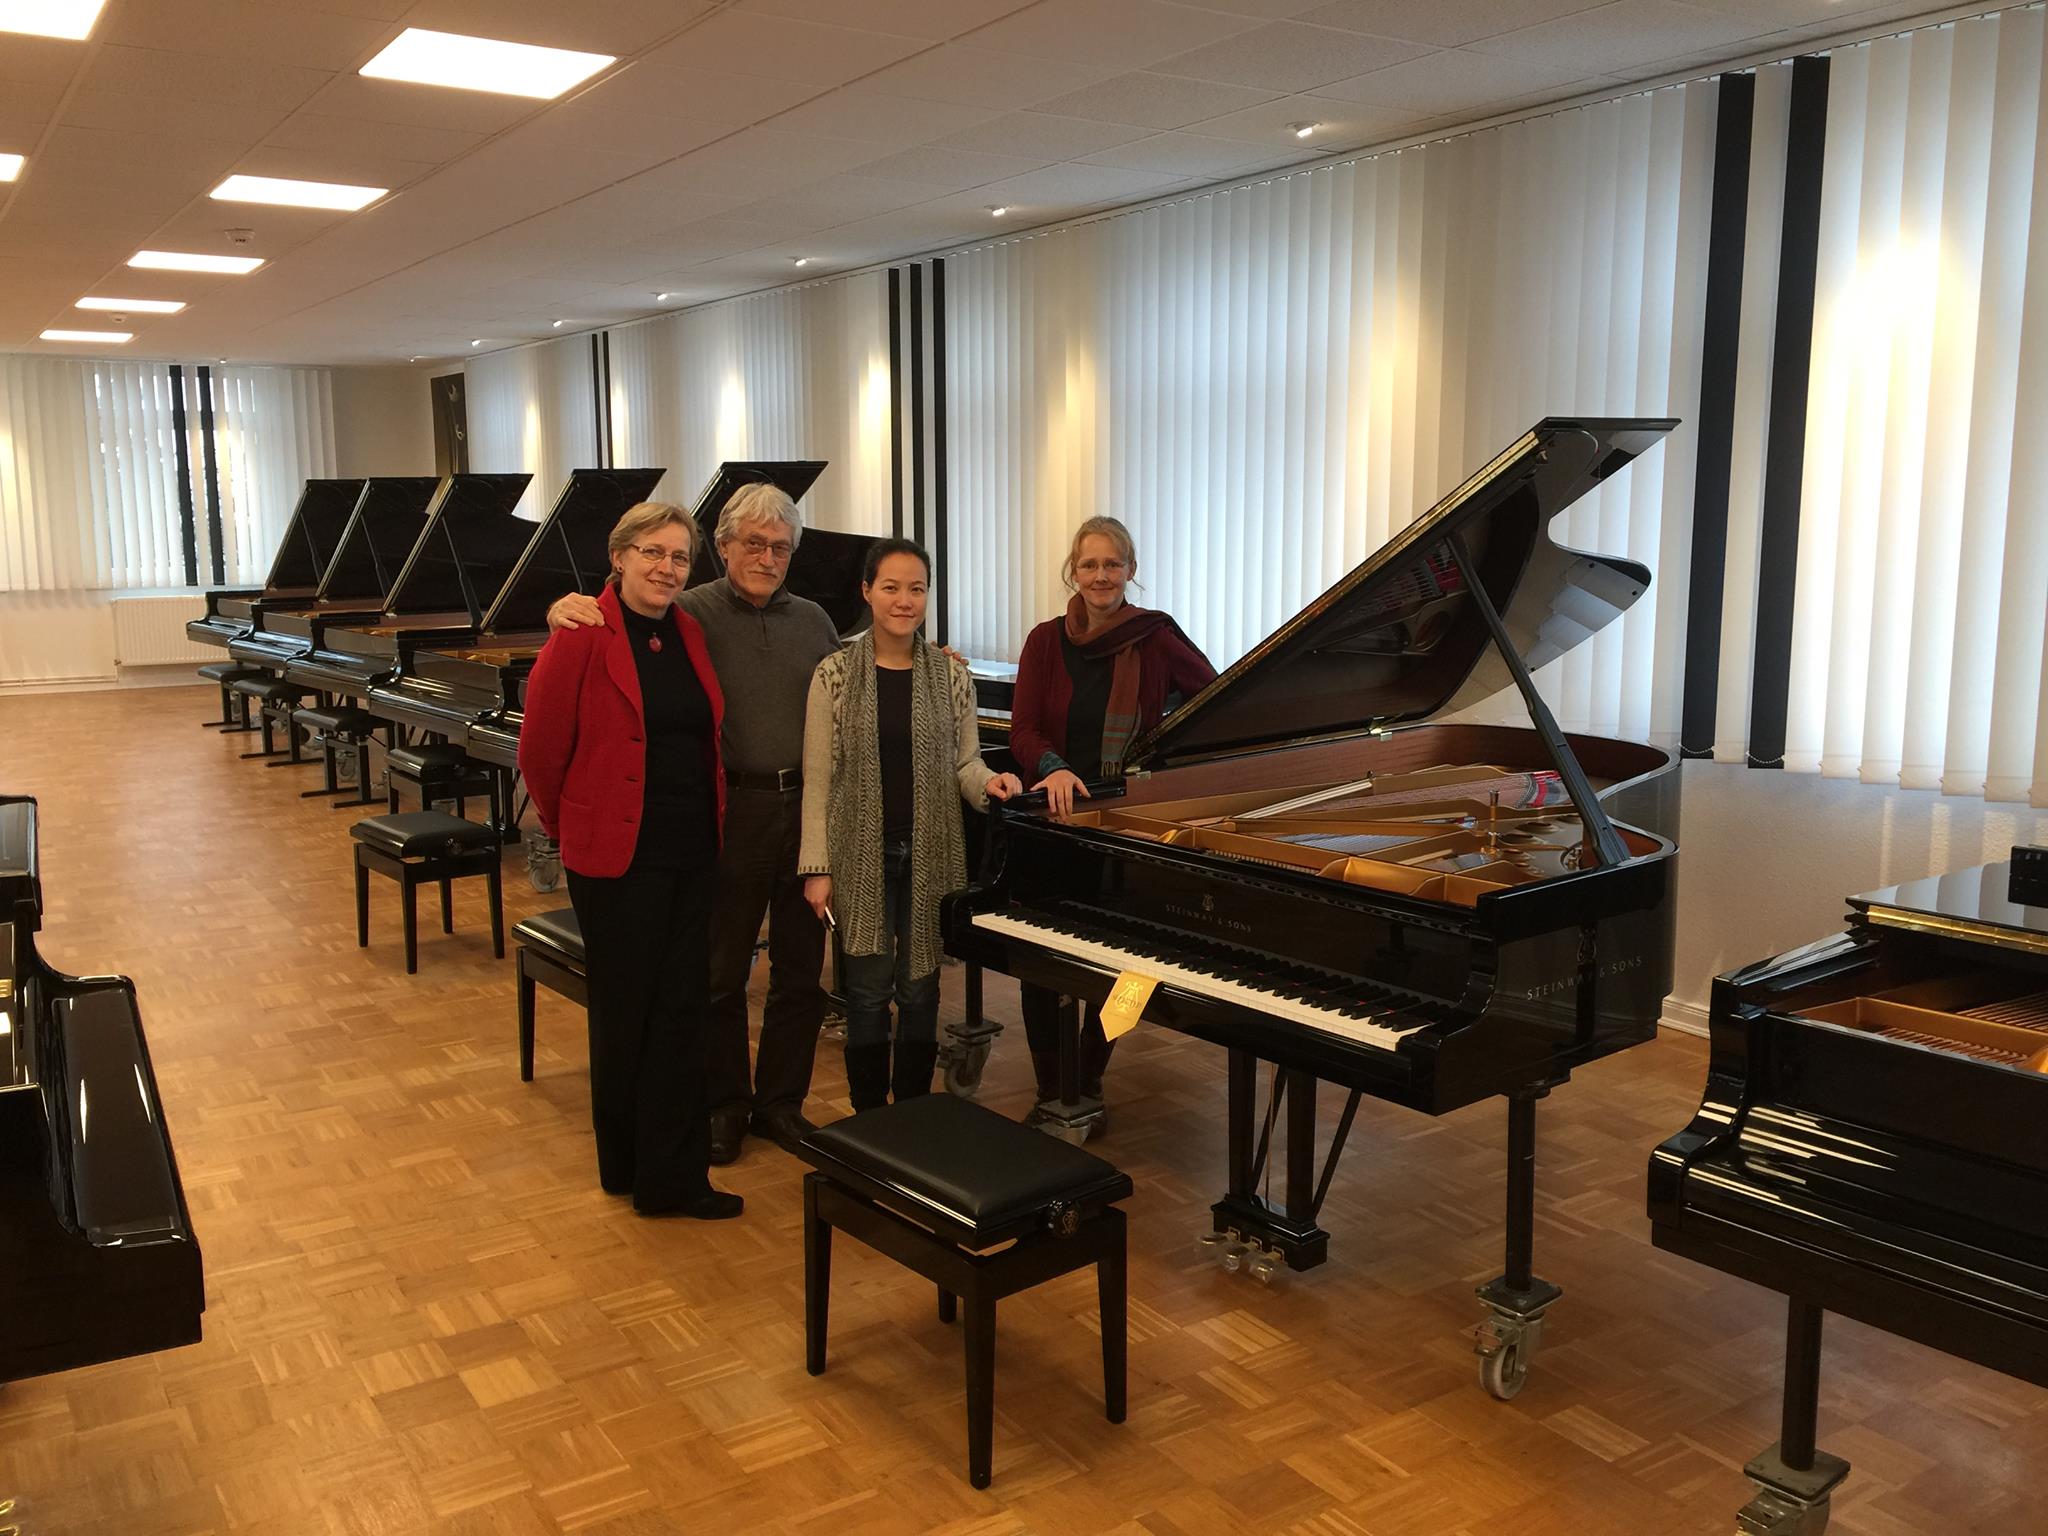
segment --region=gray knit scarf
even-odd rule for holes
[[[828,805],[828,841],[841,943],[846,954],[871,955],[881,952],[885,911],[883,885],[883,811],[874,640],[870,630],[825,662],[821,670],[835,696],[833,774]],[[910,927],[911,974],[920,978],[936,969],[940,961],[939,904],[941,896],[966,884],[966,863],[956,768],[955,671],[966,671],[920,637],[913,637],[911,726],[913,759],[912,912]]]

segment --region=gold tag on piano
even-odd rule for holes
[[[1114,1040],[1136,1027],[1158,981],[1131,971],[1123,971],[1100,1009],[1100,1017],[1105,1037]]]

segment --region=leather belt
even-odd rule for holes
[[[760,772],[728,772],[729,785],[743,789],[782,793],[792,792],[802,788],[803,776],[800,767]]]

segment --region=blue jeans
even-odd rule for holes
[[[872,955],[842,955],[847,1011],[847,1046],[886,1046],[891,1039],[889,1009],[892,998],[896,1009],[896,1038],[899,1043],[935,1042],[939,999],[938,970],[917,978],[910,975],[911,955],[912,882],[910,845],[904,842],[884,847],[884,914],[881,952]]]

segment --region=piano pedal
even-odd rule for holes
[[[1198,1249],[1213,1259],[1227,1272],[1236,1272],[1241,1268],[1246,1250],[1251,1246],[1239,1230],[1233,1228],[1226,1231],[1205,1231],[1198,1236]]]
[[[1265,1248],[1254,1242],[1249,1248],[1245,1257],[1245,1272],[1262,1285],[1270,1286],[1277,1275],[1285,1272],[1285,1255],[1277,1248]]]

